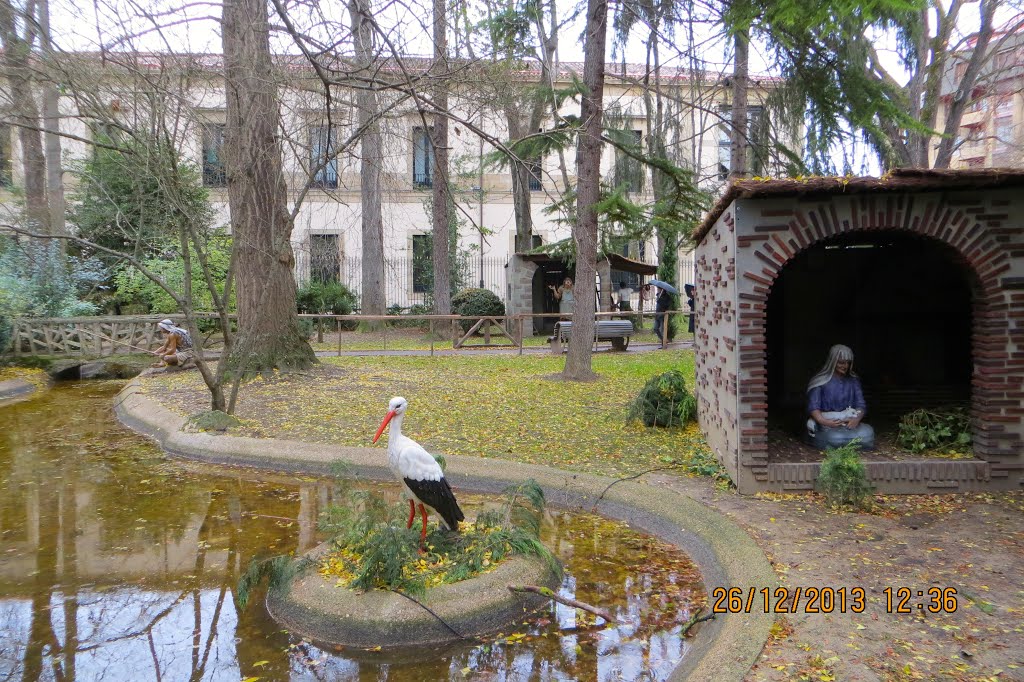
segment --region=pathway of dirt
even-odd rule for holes
[[[772,495],[745,497],[715,489],[707,481],[651,474],[647,481],[680,490],[723,512],[747,530],[768,555],[785,589],[790,608],[798,588],[845,588],[848,596],[845,614],[838,601],[832,614],[807,613],[807,600],[803,596],[797,612],[780,616],[775,634],[746,680],[881,680],[897,682],[912,680],[1000,681],[1024,679],[1024,493],[883,497],[873,513],[831,512],[816,495]],[[928,613],[930,588],[956,589],[956,613]],[[892,613],[900,604],[899,594],[894,592],[890,610],[885,589],[910,588],[909,613]],[[866,604],[862,614],[853,613],[852,590],[863,587]],[[757,592],[753,608],[763,608],[763,594]],[[742,587],[744,605],[752,585]]]

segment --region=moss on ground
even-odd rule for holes
[[[0,369],[0,382],[18,379],[25,381],[34,385],[38,389],[44,388],[48,385],[50,378],[48,374],[43,369],[23,367],[4,367]]]

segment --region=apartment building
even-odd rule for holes
[[[983,67],[971,99],[962,117],[960,131],[953,154],[951,168],[967,168],[971,169],[995,167],[1024,168],[1024,32],[1020,31],[1013,34],[997,33],[989,43],[997,47]],[[971,53],[967,50],[952,61],[943,82],[942,95],[944,106],[940,108],[936,126],[940,131],[944,128],[948,109],[961,79],[967,68]],[[931,154],[934,159],[936,144],[932,148]]]
[[[291,201],[301,201],[293,233],[297,279],[338,279],[358,291],[360,282],[361,220],[359,182],[362,163],[358,142],[352,142],[356,128],[353,93],[334,93],[328,108],[314,71],[295,57],[279,57],[284,85],[280,91],[285,174]],[[538,72],[526,66],[511,82],[495,83],[466,67],[450,95],[450,184],[459,223],[459,247],[467,284],[482,285],[505,296],[505,266],[515,250],[515,218],[509,169],[493,162],[492,152],[508,135],[508,90],[537,80]],[[433,151],[428,131],[433,121],[399,90],[381,93],[384,158],[381,175],[389,305],[407,306],[424,301],[430,232],[429,200],[433,183]],[[729,173],[728,84],[722,77],[663,68],[660,81],[669,128],[667,146],[675,162],[695,170],[703,186],[715,189]],[[219,56],[190,56],[187,77],[172,78],[178,97],[158,100],[179,107],[178,142],[184,157],[199,166],[221,223],[229,223],[223,154],[225,103]],[[553,208],[562,190],[575,182],[575,149],[568,148],[541,160],[532,171],[530,184],[535,243],[551,243],[571,236],[568,227]],[[605,98],[606,120],[646,143],[650,119],[645,101],[645,68],[641,65],[608,64]],[[601,164],[602,178],[611,185],[626,185],[630,194],[642,202],[651,200],[650,172],[606,144]],[[100,103],[124,117],[152,115],[153,99],[144,104],[137,78],[124,78],[124,68],[103,87]],[[61,130],[75,137],[64,140],[65,159],[82,158],[91,148],[73,138],[89,139],[96,125],[80,108],[81,100],[66,93],[61,102]],[[18,138],[11,126],[0,127],[0,154],[6,171],[1,179],[8,190],[20,184]],[[756,147],[767,141],[758,137],[766,119],[758,103],[775,81],[754,79],[751,97],[751,145]],[[131,69],[160,74],[168,69],[168,60],[182,61],[182,56],[133,55]],[[622,241],[615,247],[631,259],[654,262],[655,244]],[[563,63],[554,87],[568,87],[582,71],[582,64]],[[578,115],[579,103],[570,99],[560,107],[559,116]],[[405,69],[425,70],[429,60],[408,58]],[[547,115],[540,130],[558,125],[555,116]],[[11,203],[16,193],[0,190],[0,200]],[[65,174],[65,184],[74,185],[74,176]]]

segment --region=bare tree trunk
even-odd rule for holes
[[[972,97],[973,91],[982,67],[988,55],[988,46],[993,34],[993,18],[999,0],[982,0],[980,8],[981,23],[968,65],[951,103],[944,127],[944,135],[940,142],[934,167],[938,169],[947,169],[950,164],[955,143],[964,111]],[[927,156],[923,165],[927,166]]]
[[[555,7],[553,2],[550,6],[551,22],[550,31],[545,28],[543,14],[536,15],[534,22],[540,42],[541,69],[538,83],[541,89],[529,93],[530,106],[528,123],[523,123],[524,102],[507,100],[504,107],[510,140],[514,142],[538,133],[551,97],[545,90],[552,88],[552,76],[557,44],[557,23],[555,19]],[[516,226],[516,251],[529,251],[533,244],[532,197],[530,183],[532,170],[538,169],[542,159],[536,155],[520,155],[522,160],[515,159],[510,162],[510,172],[512,179],[513,203]],[[509,59],[514,59],[514,55],[509,55]]]
[[[576,252],[576,281],[574,285],[573,325],[563,378],[570,380],[590,380],[596,376],[592,369],[592,351],[595,322],[596,288],[595,284],[598,231],[598,220],[595,206],[600,198],[600,164],[602,148],[602,123],[608,0],[588,0],[583,79],[586,91],[581,104],[581,118],[583,126],[579,139],[577,157],[577,221],[573,229]]]
[[[269,28],[266,3],[262,0],[225,0],[223,5],[222,34],[225,69],[226,109],[227,121],[224,144],[232,231],[237,252],[237,286],[238,340],[230,361],[234,369],[246,374],[277,368],[285,370],[305,368],[317,361],[311,347],[299,331],[295,303],[294,256],[290,241],[293,223],[288,207],[278,135],[279,106],[269,47]]]
[[[0,38],[3,48],[2,62],[6,71],[12,105],[12,120],[17,127],[21,149],[27,217],[34,230],[42,234],[51,234],[50,214],[46,199],[46,167],[40,125],[39,111],[34,96],[29,60],[34,36],[28,28],[25,38],[18,34],[16,11],[9,0],[0,0]],[[34,27],[35,21],[25,21],[28,27]]]
[[[730,155],[730,178],[747,178],[747,139],[748,85],[749,79],[748,75],[749,29],[735,32],[734,41],[734,69],[732,79],[732,98],[731,119],[732,127]]]
[[[370,88],[357,89],[358,120],[362,135],[360,140],[361,150],[360,179],[362,230],[362,313],[370,315],[383,315],[386,310],[384,279],[384,268],[381,172],[383,162],[380,127],[377,121],[379,106],[376,92]],[[351,0],[349,6],[356,59],[360,68],[366,70],[366,77],[372,77],[371,68],[373,63],[372,28],[366,19],[369,9],[366,0]]]
[[[65,234],[65,206],[60,128],[59,95],[54,82],[46,82],[43,87],[43,127],[45,131],[46,196],[50,215],[51,234],[59,235]],[[52,59],[52,48],[50,28],[49,0],[39,0],[39,16],[41,47],[46,60]]]
[[[532,235],[533,227],[532,218],[531,197],[529,184],[530,176],[530,166],[525,162],[513,158],[509,164],[512,186],[513,205],[516,228],[515,249],[520,252],[529,250],[532,245]],[[509,139],[514,142],[525,137],[533,131],[527,131],[522,123],[520,108],[508,101],[505,106],[505,114],[508,127]]]
[[[432,136],[434,155],[432,178],[433,291],[435,314],[446,315],[451,313],[449,232],[448,131],[448,118],[439,113],[433,117]],[[448,112],[448,103],[447,83],[444,75],[447,70],[447,38],[446,3],[442,0],[433,0],[434,77],[436,81],[433,98],[438,112]]]

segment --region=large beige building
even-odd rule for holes
[[[293,236],[297,257],[296,278],[337,278],[357,290],[360,284],[361,220],[359,180],[362,161],[358,143],[346,144],[356,129],[352,93],[334,92],[329,117],[320,85],[310,67],[294,58],[282,58],[281,123],[286,178],[292,202],[301,200]],[[450,152],[452,188],[460,223],[459,235],[468,284],[483,285],[505,296],[505,265],[516,247],[511,175],[507,168],[490,162],[495,142],[507,139],[509,92],[520,84],[537,80],[537,73],[526,70],[516,74],[512,83],[496,83],[466,68],[451,97]],[[178,89],[175,97],[161,97],[163,105],[178,107],[178,144],[186,158],[200,167],[221,223],[229,222],[222,155],[225,114],[219,56],[190,56],[187,69],[161,55],[131,55],[128,65],[95,67],[109,71],[91,98],[116,118],[154,116],[154,103],[141,92],[157,81]],[[424,300],[422,265],[431,224],[427,208],[433,182],[431,165],[433,152],[426,132],[432,120],[418,112],[413,99],[398,91],[383,94],[383,212],[389,305],[408,306]],[[672,122],[666,144],[675,163],[694,169],[704,187],[716,190],[728,173],[728,132],[723,120],[728,111],[729,87],[723,78],[663,68],[661,80],[667,119]],[[550,243],[570,236],[569,228],[552,209],[565,185],[575,183],[575,149],[547,155],[536,168],[531,187],[535,242]],[[608,121],[646,143],[649,128],[642,65],[608,65],[605,104]],[[650,171],[621,157],[611,145],[606,145],[601,165],[602,178],[611,185],[628,184],[631,194],[642,202],[651,200]],[[13,125],[0,128],[0,146],[8,191],[0,191],[0,199],[11,207],[21,181],[19,144]],[[65,94],[61,101],[63,132],[87,140],[97,125],[81,109],[83,99]],[[654,243],[618,245],[629,257],[650,262],[656,257]],[[753,80],[751,123],[764,119],[758,103],[773,80]],[[582,71],[582,64],[564,63],[559,69],[556,87],[568,87]],[[90,153],[88,145],[69,137],[64,140],[65,161]],[[579,102],[569,99],[560,107],[559,116],[579,115]],[[336,158],[314,171],[329,149],[342,149]],[[541,130],[557,125],[552,115],[546,115]],[[426,60],[410,59],[408,64],[423,70]],[[73,186],[75,178],[66,172],[65,183]]]

